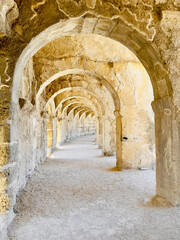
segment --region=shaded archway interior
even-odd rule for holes
[[[153,92],[148,74],[142,65],[134,54],[121,44],[106,37],[94,34],[89,35],[85,34],[79,35],[63,36],[50,42],[34,54],[25,67],[21,90],[19,96],[20,98],[28,100],[31,104],[35,104],[40,115],[44,116],[48,113],[48,118],[52,119],[56,118],[61,120],[61,139],[56,138],[56,134],[51,133],[51,139],[55,138],[52,150],[56,147],[56,142],[61,143],[71,138],[67,133],[69,127],[71,134],[75,126],[62,126],[66,122],[73,122],[73,117],[77,122],[77,118],[82,119],[83,116],[93,117],[96,125],[96,141],[99,147],[103,149],[103,153],[108,155],[115,154],[116,150],[116,139],[117,137],[116,118],[120,116],[122,127],[120,137],[122,158],[126,159],[125,167],[129,168],[143,166],[154,166],[154,141],[153,114],[150,104],[153,99]],[[139,149],[135,155],[131,153],[137,144]],[[33,70],[28,78],[28,83],[25,78],[29,73],[29,69]],[[53,132],[53,122],[50,125],[50,131]],[[136,124],[134,123],[142,120],[143,124]],[[52,109],[51,113],[48,112],[49,105]],[[142,152],[146,152],[146,156],[142,156]],[[24,86],[28,86],[30,81],[29,89]],[[33,82],[35,78],[37,82]],[[144,163],[142,159],[146,159]]]
[[[55,148],[60,148],[66,142],[83,135],[95,134],[97,146],[103,155],[110,156],[116,160],[116,169],[121,170],[128,168],[141,169],[154,168],[156,155],[156,196],[153,201],[169,203],[175,206],[180,205],[180,180],[179,176],[180,168],[179,160],[180,132],[179,124],[180,120],[179,81],[179,21],[180,17],[179,10],[180,5],[179,1],[141,1],[81,0],[76,1],[72,0],[62,1],[57,0],[37,2],[33,0],[6,0],[0,2],[0,43],[1,49],[0,58],[1,62],[0,71],[0,162],[1,169],[0,211],[4,214],[1,218],[0,227],[3,231],[3,240],[7,234],[7,227],[14,217],[13,208],[16,202],[16,197],[26,184],[30,175],[34,172],[35,168],[45,160],[49,154],[53,153]],[[118,172],[119,176],[124,173]]]

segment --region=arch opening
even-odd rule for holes
[[[37,115],[46,118],[47,110],[50,104],[54,105],[52,117],[54,118],[59,129],[62,124],[62,115],[66,114],[68,107],[64,112],[60,112],[64,99],[76,97],[81,91],[84,98],[94,97],[94,101],[91,101],[97,111],[91,111],[80,106],[81,110],[74,115],[75,108],[67,117],[74,119],[79,117],[79,121],[89,117],[96,126],[96,141],[103,150],[104,154],[108,156],[116,152],[116,157],[117,161],[116,165],[118,169],[127,168],[139,168],[143,167],[154,168],[155,162],[154,123],[154,118],[150,103],[155,99],[163,98],[170,95],[167,85],[168,79],[163,77],[163,89],[158,87],[159,81],[159,76],[155,74],[159,61],[154,50],[152,50],[153,54],[152,60],[143,59],[142,54],[143,50],[134,51],[137,56],[131,59],[132,53],[128,56],[128,60],[118,58],[114,60],[114,56],[109,59],[92,59],[92,55],[87,61],[87,56],[61,56],[58,60],[54,55],[54,59],[44,53],[46,49],[51,49],[52,46],[46,46],[52,41],[65,41],[59,36],[70,38],[72,37],[70,32],[60,34],[60,27],[51,39],[51,35],[48,40],[43,37],[44,33],[40,34],[43,40],[36,44],[38,37],[34,39],[23,53],[17,64],[14,76],[14,80],[12,100],[12,108],[20,111],[18,104],[19,98],[24,98]],[[25,63],[40,67],[38,71],[38,67],[34,71],[34,79],[38,79],[37,88],[30,87],[33,93],[31,97],[27,96],[27,92],[22,88],[18,93],[16,87],[21,85],[17,79],[23,79],[24,77],[22,73],[26,67]],[[82,39],[91,38],[95,38],[97,42],[101,39],[105,39],[114,45],[117,52],[118,46],[122,40],[120,38],[118,43],[116,37],[112,35],[105,37],[90,33],[90,35],[83,35]],[[74,126],[69,130],[65,127],[55,134],[55,143],[63,144],[62,136],[69,131],[73,136]],[[79,84],[75,83],[77,80],[68,79],[70,74],[74,78],[79,77]],[[52,75],[49,74],[49,70],[45,71],[48,62],[50,70],[52,67]],[[152,48],[146,43],[144,50],[148,52],[148,48]],[[124,46],[121,46],[124,52],[124,57],[127,53]],[[93,82],[85,81],[84,78],[91,78]],[[144,68],[137,58],[138,57],[146,68]],[[27,61],[27,55],[32,57]],[[16,119],[12,121],[17,124]],[[39,73],[40,78],[36,78]],[[96,91],[96,89],[101,89],[101,91]],[[66,135],[67,139],[72,139]],[[78,23],[75,21],[74,26]],[[128,41],[127,46],[130,48]],[[76,34],[72,34],[77,38]],[[93,88],[94,92],[90,92]],[[99,102],[101,106],[97,106]],[[116,38],[116,41],[111,40]],[[62,79],[65,79],[63,84]],[[67,87],[66,83],[70,84]]]

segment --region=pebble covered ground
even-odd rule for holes
[[[119,172],[114,169],[115,163],[115,157],[103,157],[100,150],[95,144],[95,136],[84,136],[65,144],[55,151],[42,165],[38,166],[19,196],[15,208],[16,216],[9,228],[9,238],[12,240],[115,240],[180,240],[180,207],[153,207],[148,204],[149,200],[155,195],[155,172],[151,170],[142,171],[138,170],[126,170]]]

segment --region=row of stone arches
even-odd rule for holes
[[[13,83],[12,100],[12,105],[16,105],[18,98],[18,91],[21,77],[24,67],[30,57],[34,54],[42,47],[49,42],[61,36],[80,33],[80,26],[81,26],[89,21],[89,24],[95,24],[90,19],[86,19],[84,24],[82,19],[76,19],[72,20],[70,19],[65,22],[56,24],[43,32],[29,44],[27,48],[23,52],[17,63],[15,70]],[[157,99],[160,97],[162,98],[168,95],[168,87],[169,85],[166,72],[163,68],[161,63],[157,55],[152,47],[146,42],[142,43],[143,40],[133,35],[136,46],[141,42],[141,47],[133,49],[129,44],[132,43],[132,39],[130,37],[130,43],[129,41],[126,42],[126,46],[133,50],[144,65],[150,76],[154,92],[154,98]],[[99,76],[99,73],[95,71],[98,67],[94,69],[94,64],[92,64],[93,68],[91,72],[85,69],[85,70],[75,68],[70,70],[67,65],[68,70],[59,71],[52,76],[48,76],[46,81],[40,86],[36,96],[36,102],[38,106],[39,97],[45,88],[48,88],[48,85],[52,83],[58,78],[63,76],[69,74],[87,75],[94,78],[107,88],[111,95],[115,106],[114,110],[116,115],[116,125],[121,126],[121,117],[119,112],[120,108],[120,103],[116,93],[113,89],[117,88],[116,82],[111,81],[104,77],[106,75]],[[116,30],[115,32],[111,31],[111,34],[108,36],[106,28],[103,34],[101,30],[101,34],[109,38],[113,38],[117,41],[117,35],[116,33],[118,28],[122,27],[120,23],[116,26]],[[48,105],[50,101],[58,96],[58,94],[64,91],[62,88],[58,92],[52,93],[52,95],[45,97],[48,99],[47,104]],[[122,155],[121,150],[121,134],[116,137],[117,141],[118,148],[121,156]],[[162,70],[161,75],[161,79],[163,76],[163,80],[158,78],[158,74],[155,74],[155,69],[160,65]],[[105,64],[105,72],[108,65],[111,69],[112,64],[107,63],[109,65],[103,63],[103,67]],[[67,85],[71,86],[73,81],[67,81]],[[164,90],[156,86],[160,83],[160,86],[164,86]],[[146,59],[143,58],[143,53],[146,52]],[[120,42],[124,43],[124,39],[118,39]],[[77,62],[79,63],[79,58],[78,61],[73,65],[77,66]],[[104,68],[99,67],[100,72]],[[81,88],[82,81],[77,87],[79,88],[81,84]],[[66,27],[70,25],[70,29]],[[109,28],[109,25],[104,25]],[[89,35],[92,32],[88,32]],[[118,159],[122,159],[120,156]],[[47,39],[47,34],[49,35]],[[150,55],[148,58],[148,53]],[[107,70],[107,75],[109,72]],[[118,38],[120,38],[119,34]],[[100,66],[102,65],[100,62]],[[124,38],[124,36],[121,37]]]
[[[154,100],[152,104],[155,115],[155,128],[156,150],[157,169],[156,194],[169,201],[174,205],[178,205],[180,201],[179,187],[179,123],[178,106],[175,106],[173,96],[173,87],[169,78],[168,70],[160,55],[153,38],[146,39],[136,28],[121,19],[110,19],[106,18],[102,19],[94,18],[81,17],[66,20],[64,19],[56,23],[58,19],[52,19],[51,24],[41,28],[39,32],[30,34],[30,30],[27,30],[25,38],[29,42],[26,47],[22,43],[10,61],[10,68],[9,73],[12,80],[12,88],[9,92],[9,86],[7,82],[1,86],[2,96],[5,100],[3,109],[2,127],[7,134],[3,134],[2,159],[4,169],[8,168],[11,173],[10,182],[10,187],[5,186],[2,191],[2,197],[6,188],[9,189],[11,200],[11,207],[15,204],[17,192],[25,185],[29,173],[32,172],[36,165],[45,159],[46,153],[41,150],[46,148],[45,133],[47,122],[48,109],[50,105],[52,106],[51,117],[57,116],[58,111],[61,106],[65,105],[65,101],[76,98],[75,102],[80,97],[87,99],[87,103],[82,104],[79,100],[80,110],[94,114],[102,123],[108,108],[109,112],[107,117],[112,116],[110,123],[114,122],[116,126],[116,143],[117,165],[120,169],[123,165],[122,156],[122,105],[121,100],[128,96],[123,96],[122,91],[123,85],[117,76],[118,70],[115,74],[115,66],[119,60],[108,59],[104,62],[97,59],[88,58],[86,54],[72,54],[72,56],[62,56],[57,59],[51,59],[52,56],[43,56],[44,52],[37,52],[48,46],[53,50],[48,44],[52,45],[61,38],[84,35],[84,38],[96,38],[97,41],[113,40],[124,45],[133,52],[143,65],[149,75],[152,84]],[[9,208],[8,193],[5,197],[7,203],[3,208],[5,212]],[[26,165],[21,166],[23,159],[27,159]],[[28,69],[33,69],[32,75],[27,74]],[[117,68],[124,69],[128,69],[119,64]],[[13,45],[13,41],[8,48],[9,53]],[[66,109],[76,103],[72,101]],[[7,80],[7,73],[1,76]],[[32,134],[36,136],[35,141],[31,138]],[[6,95],[10,95],[11,100],[7,100]],[[26,129],[22,134],[21,130],[22,126]],[[50,71],[46,68],[49,63],[50,67]],[[29,156],[32,156],[33,160],[29,161]],[[109,110],[108,105],[114,106]],[[10,164],[6,162],[10,157]],[[134,64],[138,64],[136,58]],[[101,89],[101,91],[97,93],[97,89]],[[99,136],[103,132],[99,130]],[[101,123],[98,128],[102,129]],[[4,175],[5,183],[7,176]],[[25,115],[31,113],[30,117]],[[26,151],[21,152],[22,148]],[[9,134],[10,138],[5,136]]]

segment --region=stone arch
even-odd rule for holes
[[[77,107],[73,107],[70,111],[73,111],[74,109],[74,116],[75,116],[81,112],[82,111],[89,111],[93,112],[93,111],[90,107],[84,106],[75,106]],[[80,116],[79,117],[80,119]]]
[[[159,166],[157,181],[157,194],[174,203],[175,204],[180,203],[179,197],[173,191],[172,186],[175,182],[174,178],[178,181],[176,172],[173,168],[167,170],[164,165],[164,159],[166,159],[168,155],[168,161],[173,162],[179,155],[178,153],[174,153],[174,148],[169,143],[169,139],[175,138],[173,142],[177,142],[179,146],[179,139],[172,134],[178,129],[178,122],[172,130],[173,118],[168,116],[166,109],[170,110],[170,113],[175,112],[175,108],[172,102],[172,89],[167,70],[161,59],[159,54],[154,45],[144,38],[132,27],[121,20],[102,19],[90,18],[74,18],[72,19],[64,20],[49,27],[34,38],[22,52],[15,68],[13,80],[12,95],[12,108],[18,107],[18,93],[23,70],[28,61],[38,50],[49,42],[61,36],[84,33],[89,34],[97,34],[105,36],[121,43],[130,49],[138,58],[144,66],[150,77],[153,88],[155,102],[153,102],[153,108],[155,112],[156,126],[156,136],[157,142],[156,146],[158,167]],[[165,135],[164,133],[160,135],[160,127],[162,123],[166,124]],[[168,149],[168,154],[162,150],[163,149]],[[163,115],[159,116],[161,111]],[[101,20],[101,24],[97,25]],[[116,113],[116,117],[120,114]],[[159,173],[163,170],[163,174]]]
[[[92,112],[88,112],[87,114],[86,112],[86,117],[87,119],[89,115],[90,116],[91,114],[91,118],[95,117],[95,116]]]
[[[85,109],[81,111],[80,110],[79,115],[80,120],[84,114],[88,113],[89,114],[94,114],[94,112],[90,110],[85,110]],[[85,116],[85,118],[87,118],[86,115]]]
[[[150,75],[154,91],[155,98],[163,97],[169,94],[167,90],[168,88],[166,84],[167,79],[160,82],[161,87],[160,90],[161,90],[159,96],[157,93],[158,90],[156,82],[157,78],[157,74],[154,76],[154,72],[157,67],[155,64],[158,65],[163,66],[161,63],[157,53],[147,41],[138,35],[137,36],[137,44],[135,40],[132,45],[132,37],[128,44],[128,37],[124,42],[124,35],[130,37],[132,33],[131,29],[126,27],[121,21],[116,22],[116,24],[111,20],[106,21],[103,19],[100,20],[102,25],[104,20],[104,26],[98,34],[98,31],[94,32],[91,30],[85,34],[97,34],[113,39],[122,43],[130,49],[135,53],[138,58],[144,56],[144,50],[147,50],[147,56],[154,57],[153,62],[148,59],[144,59],[143,63],[149,74]],[[39,35],[44,41],[43,43],[37,42],[39,43],[32,46],[31,57],[36,52],[43,46],[44,46],[49,42],[62,36],[68,36],[72,34],[78,34],[83,33],[82,29],[86,28],[87,24],[94,25],[94,20],[86,18],[86,20],[78,19],[68,20],[59,25],[56,24],[50,27],[40,34]],[[158,69],[162,70],[163,76],[167,75],[163,67],[158,67]],[[124,34],[121,40],[121,34],[117,34],[117,32],[121,32],[123,28]],[[47,39],[45,36],[47,34],[48,30],[54,34],[49,34]],[[61,33],[61,26],[64,29]],[[142,43],[144,45],[142,50],[141,46]],[[150,56],[148,51],[149,50],[152,56]],[[24,56],[26,55],[26,51],[24,51]],[[109,28],[112,30],[109,32]],[[20,67],[19,70],[21,73]],[[66,27],[69,26],[70,28]],[[15,73],[16,76],[16,70]],[[57,28],[58,25],[58,30]]]
[[[64,101],[61,108],[62,113],[66,108],[72,104],[75,104],[73,103],[78,104],[82,105],[80,104],[84,105],[85,103],[81,100],[83,99],[79,99],[75,98],[73,99]],[[87,100],[87,103],[94,105],[93,104],[91,101]],[[93,106],[98,107],[96,105]],[[85,100],[86,102],[86,99]]]
[[[86,108],[90,108],[92,112],[93,111],[96,115],[97,116],[98,116],[97,113],[96,109],[91,105],[87,104],[79,103],[71,103],[73,104],[69,104],[67,107],[67,115],[69,115],[71,111],[75,110],[77,108],[82,108],[82,109]]]
[[[77,93],[74,93],[71,89],[70,93],[71,91],[71,95],[68,97],[66,96],[62,97],[62,99],[57,103],[56,112],[57,110],[62,103],[67,100],[75,98],[77,99],[81,98],[79,99],[87,99],[93,102],[93,103],[99,107],[100,111],[100,113],[101,111],[103,116],[105,113],[104,107],[102,102],[97,96],[93,95],[89,95],[90,96],[90,100],[89,98],[87,98],[87,94],[83,94],[85,93],[81,91]],[[90,94],[90,92],[88,93]]]
[[[48,85],[54,81],[55,81],[60,77],[65,76],[69,74],[73,74],[84,75],[90,76],[97,80],[97,82],[98,82],[106,87],[106,88],[110,93],[114,102],[115,108],[116,110],[120,110],[120,103],[119,98],[116,92],[109,82],[102,76],[101,76],[93,71],[85,71],[81,69],[68,69],[53,75],[54,76],[52,76],[42,84],[36,96],[36,101],[38,106],[38,104],[39,98],[43,91]],[[68,86],[70,84],[69,82]]]
[[[89,111],[95,115],[96,116],[98,116],[98,112],[93,104],[88,102],[70,102],[64,109],[64,113],[61,113],[59,119],[57,119],[60,130],[58,129],[57,128],[58,136],[57,143],[61,145],[61,141],[68,140],[72,138],[77,135],[78,136],[82,134],[96,133],[95,129],[91,125],[90,126],[88,121],[84,121],[87,119],[83,119],[83,121],[81,121],[78,113],[83,110],[85,109]],[[63,133],[61,136],[61,129]],[[66,131],[63,130],[65,127]],[[59,110],[61,110],[60,107]],[[75,113],[76,110],[76,115]]]
[[[53,100],[51,101],[55,101],[53,99],[61,97],[60,100],[58,98],[58,103],[55,105],[59,106],[63,100],[64,100],[69,97],[80,96],[84,98],[87,98],[89,93],[92,100],[92,98],[96,99],[96,100],[99,105],[101,110],[100,113],[102,113],[101,115],[97,117],[98,121],[98,122],[102,122],[103,115],[105,114],[105,107],[102,102],[102,98],[101,100],[96,94],[91,91],[86,89],[87,88],[82,88],[76,87],[78,88],[72,87],[73,88],[69,87],[70,88],[61,89],[57,92],[55,93],[56,97],[51,99]],[[102,146],[103,143],[102,142],[103,124],[98,124],[98,131],[96,132],[97,140],[97,145]],[[46,108],[47,108],[50,102],[46,104]],[[68,93],[70,94],[68,97]],[[56,108],[57,110],[57,107]]]
[[[84,91],[84,90],[89,93],[93,95],[94,95],[96,94],[91,91],[93,90],[88,90],[82,87],[70,87],[62,89],[61,89],[53,94],[46,104],[46,109],[48,105],[51,101],[53,101],[54,98],[65,91],[73,90],[77,89],[78,90]],[[122,146],[120,141],[117,143],[121,146],[117,148],[118,151],[116,152],[117,160],[117,164],[119,164],[119,169],[121,169],[120,167],[120,163],[122,160],[122,152],[121,150]],[[99,136],[100,135],[99,139],[102,139],[97,141],[100,142],[104,141],[102,140],[103,130],[102,118],[98,118],[100,119],[98,121],[100,122],[98,126],[99,131],[98,132]],[[121,140],[121,127],[117,127],[116,125],[117,131],[116,130],[117,137],[118,135]],[[102,144],[104,143],[100,144],[100,145],[104,145]],[[118,111],[119,113],[119,110],[115,110]]]
[[[88,101],[85,103],[81,101],[81,102],[76,100],[67,104],[63,107],[62,108],[62,113],[70,106],[73,104],[75,104],[81,106],[92,106],[92,107],[94,110],[96,114],[97,117],[98,115],[98,111],[96,107],[97,106],[95,106],[90,102]]]
[[[59,95],[60,94],[66,91],[77,90],[84,91],[91,94],[91,95],[96,96],[95,93],[88,89],[81,87],[69,87],[61,89],[53,94],[49,99],[46,104],[46,108],[47,108],[49,104],[53,101],[53,99]]]
[[[63,92],[56,97],[58,97],[58,101],[56,103],[57,106],[56,109],[57,110],[61,104],[62,103],[67,100],[75,97],[76,99],[78,98],[83,99],[87,99],[93,102],[93,104],[97,106],[98,109],[99,107],[98,113],[101,114],[97,117],[97,121],[100,122],[102,122],[103,117],[105,113],[105,107],[102,102],[102,99],[98,98],[95,94],[89,91],[87,91],[87,89],[82,90],[84,91],[75,91],[74,89],[72,90],[68,90],[64,92]],[[98,130],[96,132],[96,142],[99,147],[102,146],[102,135],[101,137],[103,130],[103,126],[102,124],[98,124],[97,126]],[[59,100],[59,96],[61,97]],[[95,115],[94,116],[95,118]]]
[[[120,21],[114,25],[114,21],[105,19],[101,19],[102,26],[104,20],[104,27],[99,31],[93,32],[93,27],[96,23],[94,20],[86,18],[85,19],[79,18],[80,19],[75,19],[69,19],[65,21],[64,20],[51,26],[42,32],[37,36],[33,39],[23,51],[16,65],[14,75],[13,81],[12,102],[17,103],[18,101],[18,91],[20,83],[22,77],[22,73],[25,66],[29,59],[41,48],[51,41],[62,36],[65,36],[73,34],[78,34],[83,33],[83,29],[85,29],[88,23],[89,26],[88,31],[86,28],[86,34],[99,34],[110,38],[114,40],[118,41],[130,49],[139,59],[144,66],[150,76],[153,88],[154,94],[155,99],[169,95],[171,95],[171,85],[169,81],[167,72],[164,68],[163,64],[158,54],[150,43],[146,40],[141,37],[137,32],[133,31],[130,27],[125,25],[123,22]],[[110,27],[111,29],[110,34],[109,31]]]

